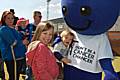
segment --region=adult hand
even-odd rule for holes
[[[23,41],[24,46],[25,45],[28,45],[29,43],[29,42],[26,37]]]

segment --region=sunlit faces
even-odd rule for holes
[[[49,44],[52,39],[54,30],[52,29],[54,28],[51,28],[47,30],[42,32],[40,36],[40,41],[45,44],[47,44],[45,45]]]
[[[5,19],[5,23],[10,27],[13,27],[14,17],[12,14],[8,14]]]
[[[62,40],[63,44],[67,47],[70,45],[74,37],[75,36],[73,36],[69,34],[64,36],[63,35]]]

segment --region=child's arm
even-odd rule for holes
[[[61,61],[66,64],[70,63],[72,61],[66,57],[63,57],[62,54],[61,54],[58,52],[54,52],[55,57],[60,61]]]
[[[61,53],[60,55],[60,53],[55,51],[54,54],[56,58],[57,58],[60,62],[63,57]]]

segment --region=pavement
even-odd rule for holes
[[[120,56],[115,56],[112,62],[113,62],[113,65],[116,72],[120,72]],[[6,80],[8,80],[8,74],[6,68],[5,66],[5,68]],[[104,74],[103,72],[103,75],[102,80],[103,80]],[[23,80],[21,77],[20,80]],[[56,79],[59,80],[63,80],[61,79]],[[0,78],[0,80],[1,80],[1,79]]]

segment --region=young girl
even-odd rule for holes
[[[69,49],[70,48],[72,43],[74,39],[74,34],[69,30],[66,30],[62,31],[60,35],[61,41],[60,41],[54,45],[54,53],[56,57],[60,62],[58,62],[59,67],[60,71],[59,78],[63,78],[63,74],[62,76],[63,72],[62,73],[63,68],[62,70],[63,67],[61,63],[62,62],[66,64],[71,62],[71,60],[67,58],[67,56]],[[57,39],[57,38],[56,37],[56,39]]]
[[[4,63],[2,59],[1,52],[0,50],[0,80],[3,79],[1,80],[5,80],[5,76],[4,67]]]
[[[56,62],[56,58],[55,58],[53,53],[52,52],[48,47],[48,46],[52,40],[53,36],[54,29],[52,25],[49,23],[40,23],[40,25],[39,23],[35,32],[35,35],[34,35],[31,43],[29,44],[27,54],[26,52],[27,60],[28,65],[30,65],[32,69],[32,70],[35,80],[56,80],[59,73],[59,71],[58,66]]]
[[[61,41],[55,44],[54,49],[55,56],[56,56],[58,60],[63,61],[65,63],[70,63],[70,61],[71,60],[67,59],[67,52],[70,46],[70,45],[72,42],[74,38],[74,34],[69,30],[66,30],[62,31],[60,35]],[[58,54],[61,54],[61,56],[59,55],[58,57]]]

